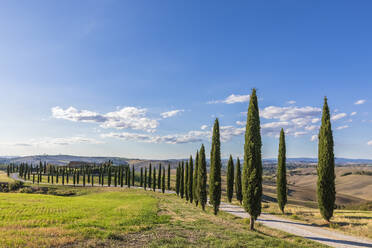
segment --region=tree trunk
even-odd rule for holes
[[[250,230],[254,230],[254,219],[251,215],[250,220]]]

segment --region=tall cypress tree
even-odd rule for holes
[[[183,160],[181,164],[180,175],[180,195],[182,199],[184,196],[184,164]]]
[[[126,172],[127,176],[127,185],[129,189],[131,186],[131,171],[129,165],[127,168],[127,174]]]
[[[205,210],[205,206],[207,202],[207,177],[207,173],[205,153],[205,149],[203,143],[200,149],[198,159],[199,159],[198,164],[198,170],[197,189],[198,201],[202,207],[203,210]]]
[[[149,167],[149,173],[148,182],[148,186],[151,190],[152,186],[151,182],[152,180],[152,166],[150,162]]]
[[[220,143],[219,120],[216,118],[213,129],[211,155],[210,162],[211,160],[210,169],[209,188],[210,204],[213,205],[214,213],[216,216],[217,214],[219,209],[221,194],[221,162]]]
[[[279,148],[278,155],[277,177],[277,182],[276,180],[277,188],[277,201],[280,209],[284,214],[284,208],[287,202],[287,190],[286,169],[286,151],[285,136],[283,128],[282,127],[280,134]]]
[[[132,186],[136,185],[135,184],[135,172],[134,165],[132,165]]]
[[[145,171],[144,182],[144,190],[146,190],[147,184],[147,167],[145,167]]]
[[[163,173],[162,178],[162,193],[165,193],[165,169],[164,167],[162,171],[163,171],[162,175]]]
[[[326,96],[324,102],[321,127],[320,127],[318,140],[318,161],[317,172],[318,176],[317,183],[317,196],[319,209],[322,216],[328,223],[333,215],[334,208],[336,195],[335,184],[335,174],[334,169],[335,165],[334,156],[334,144],[330,117],[330,113]]]
[[[161,177],[162,167],[160,163],[159,165],[158,180],[158,189],[161,189]]]
[[[262,144],[261,140],[259,112],[258,103],[255,89],[253,89],[251,94],[247,117],[246,131],[245,134],[244,156],[243,177],[242,181],[243,191],[243,204],[244,208],[250,215],[250,229],[254,230],[254,222],[261,213],[262,187],[262,169],[261,148]]]
[[[198,171],[198,167],[199,151],[197,151],[195,159],[195,166],[193,178],[193,196],[196,206],[198,206],[199,199],[197,187]]]
[[[242,191],[242,186],[241,171],[241,167],[239,158],[237,158],[236,169],[235,186],[236,198],[242,205],[242,198],[243,200]]]
[[[112,178],[111,170],[111,166],[109,166],[108,171],[108,187],[112,186],[111,185],[111,176]]]
[[[154,165],[153,174],[153,191],[157,190],[156,189],[156,169]]]
[[[170,186],[171,172],[171,168],[169,163],[168,166],[168,170],[167,185],[167,189],[170,190]]]
[[[180,164],[178,164],[178,166],[176,170],[176,194],[179,195],[180,191]]]
[[[143,169],[141,166],[140,173],[140,187],[143,187]]]
[[[191,204],[193,201],[193,175],[194,177],[193,172],[193,160],[191,155],[189,161],[188,179],[188,190],[189,200]]]
[[[230,154],[230,156],[227,167],[227,192],[228,202],[231,202],[233,197],[234,179],[234,165],[232,156]]]
[[[185,196],[187,202],[189,199],[188,183],[189,171],[189,166],[187,161],[186,160],[185,167],[185,175],[184,182],[185,186],[184,184]]]

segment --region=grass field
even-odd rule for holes
[[[7,176],[6,172],[2,171],[0,171],[0,182],[13,182],[15,181],[11,178]]]
[[[164,194],[138,189],[102,188],[78,188],[55,186],[59,191],[78,191],[76,196],[61,196],[38,194],[10,193],[0,193],[0,247],[191,247],[315,247],[319,247],[319,244],[259,225],[256,232],[249,231],[246,221],[223,212],[216,217],[209,208],[204,212],[174,195]]]

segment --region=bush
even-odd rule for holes
[[[8,184],[9,191],[15,191],[21,189],[19,188],[23,188],[24,183],[20,181],[16,181]]]

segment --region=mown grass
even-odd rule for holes
[[[2,171],[0,171],[0,182],[8,182],[6,183],[14,182],[14,180],[12,178],[8,177],[6,172]]]
[[[278,207],[276,203],[267,203],[263,204],[264,210],[262,211],[273,214],[280,215],[285,218],[289,218],[297,220],[305,221],[306,223],[316,225],[322,227],[335,229],[349,234],[363,237],[372,238],[372,211],[354,210],[344,210],[342,209],[334,211],[334,215],[331,221],[331,225],[328,225],[322,218],[318,209],[295,205],[290,204],[286,205],[285,210],[285,214],[282,214]]]

